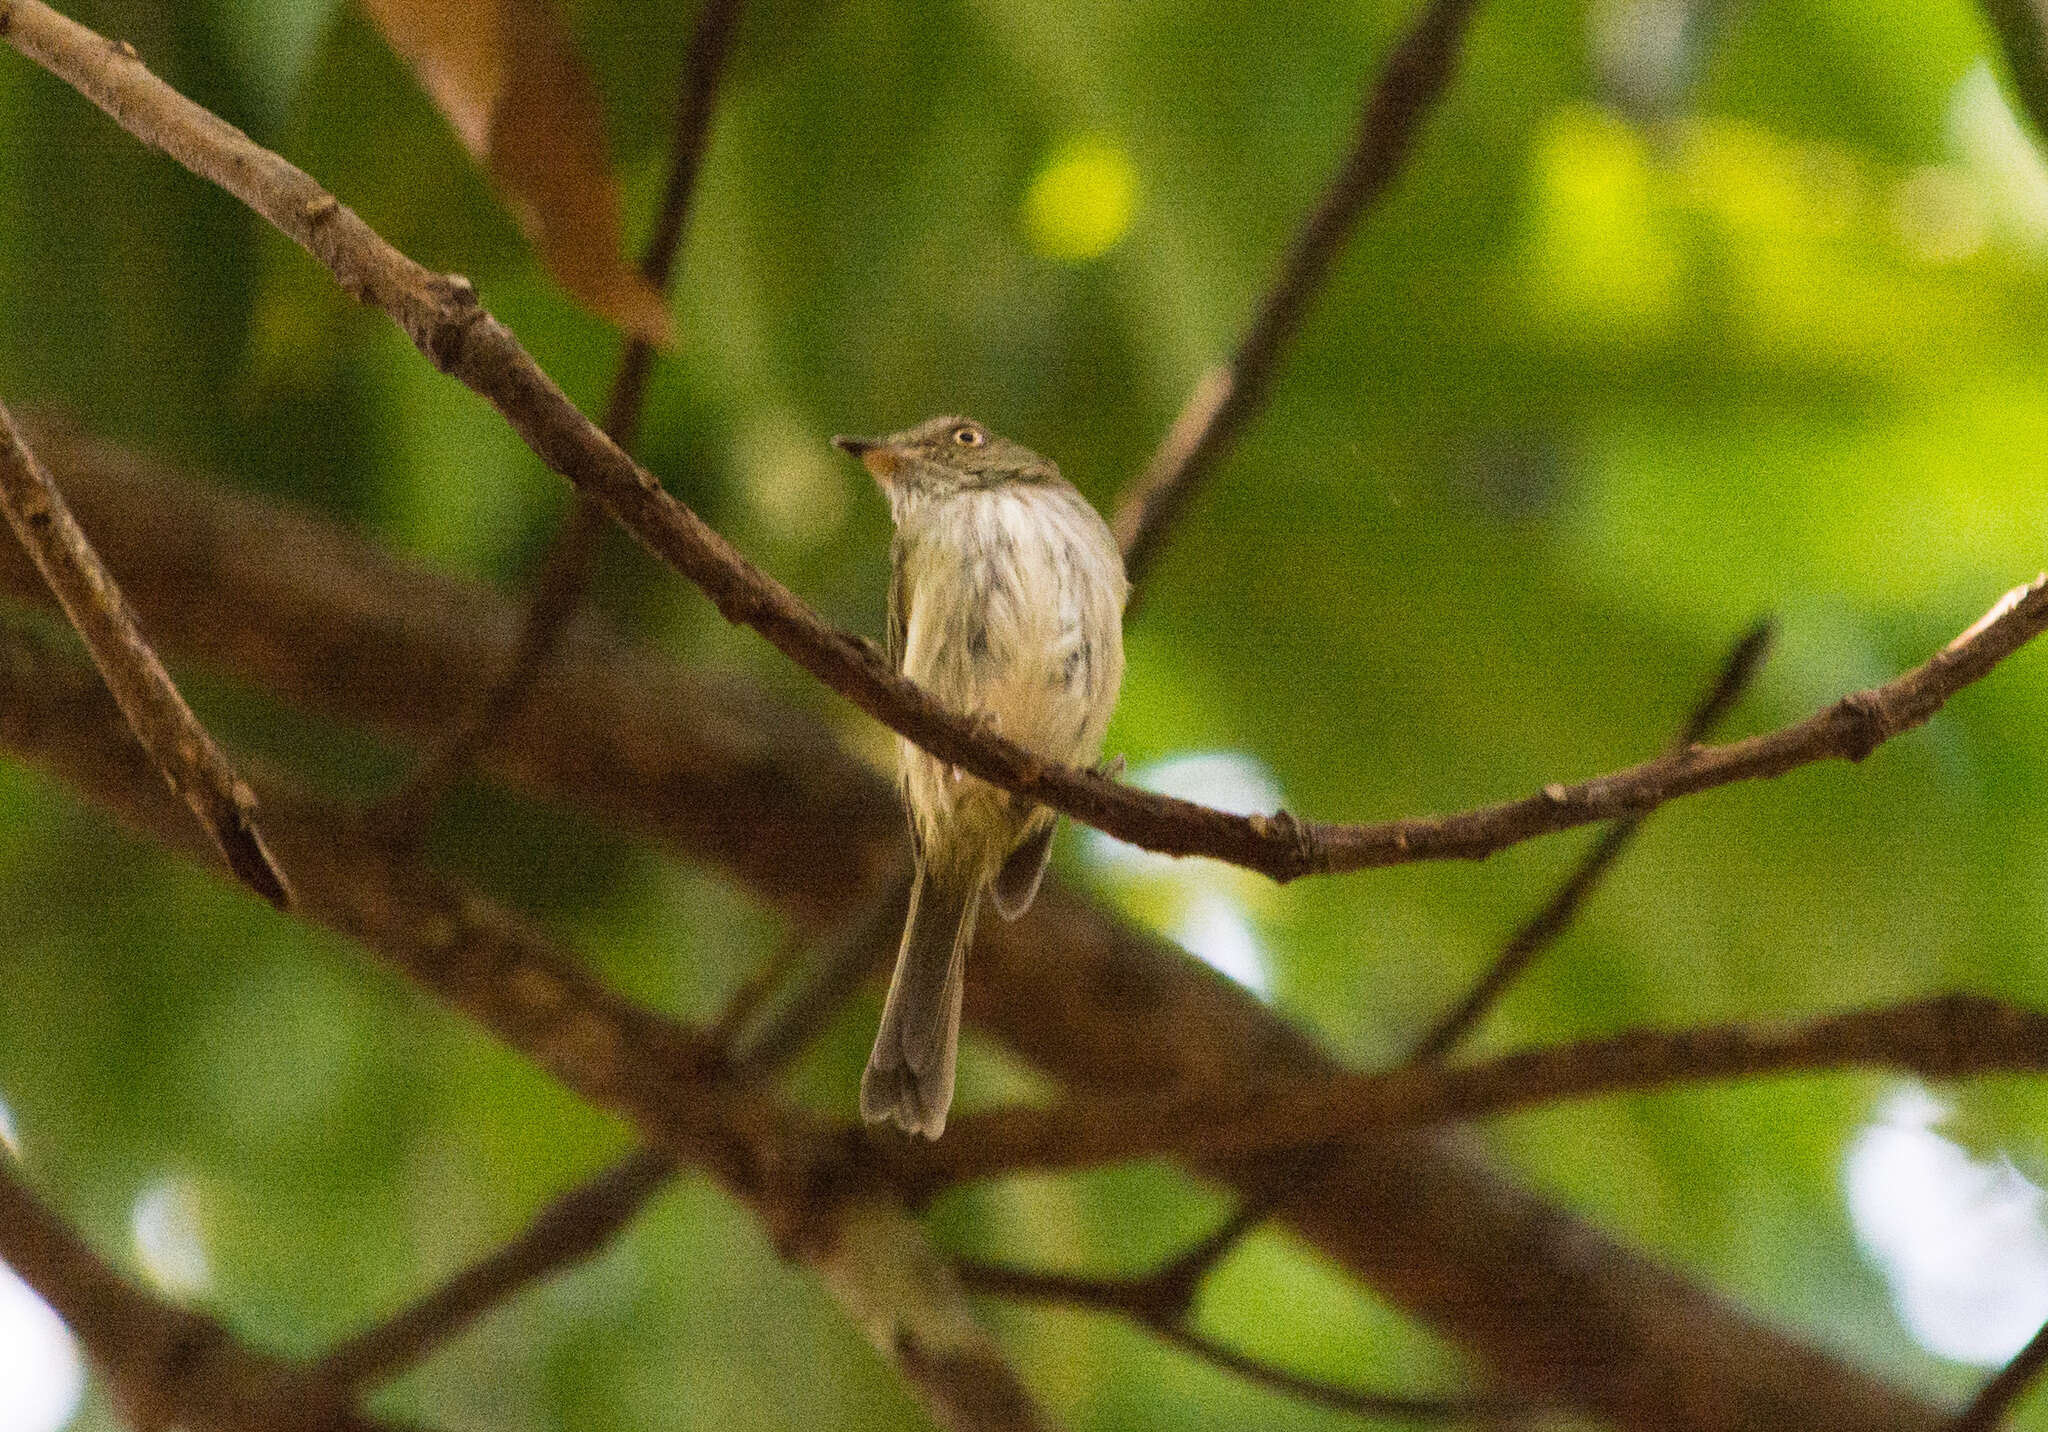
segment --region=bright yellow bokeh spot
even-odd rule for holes
[[[1656,202],[1660,177],[1642,135],[1613,114],[1586,107],[1570,107],[1555,114],[1538,144],[1534,209],[1536,252],[1530,267],[1535,304],[1555,321],[1619,336],[1653,330],[1668,320],[1677,305],[1681,263]]]
[[[1075,264],[1098,258],[1117,244],[1128,231],[1135,207],[1137,173],[1122,149],[1100,138],[1082,138],[1065,142],[1050,153],[1027,190],[1021,219],[1028,243],[1039,256]]]

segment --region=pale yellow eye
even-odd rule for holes
[[[955,429],[952,434],[953,439],[957,444],[967,447],[979,447],[987,440],[985,434],[977,428],[964,425]]]

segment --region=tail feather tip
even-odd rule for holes
[[[903,1064],[885,1069],[871,1062],[862,1078],[859,1103],[862,1119],[869,1124],[893,1124],[905,1133],[935,1140],[944,1132],[948,1110],[945,1104],[930,1099],[915,1073]]]

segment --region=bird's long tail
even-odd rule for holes
[[[908,915],[878,1034],[861,1082],[861,1116],[870,1123],[893,1122],[906,1131],[935,1139],[943,1132],[953,1093],[966,952],[973,936],[981,898],[981,881],[920,870],[912,886]]]

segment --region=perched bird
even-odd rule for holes
[[[947,415],[879,440],[836,436],[832,443],[861,461],[887,496],[895,526],[888,608],[888,652],[893,666],[945,704],[1048,760],[1087,766],[1099,758],[1123,675],[1122,616],[1129,589],[1119,548],[1103,519],[1048,460],[966,418]],[[965,959],[985,892],[1005,919],[1021,916],[1036,894],[1049,856],[1057,814],[973,777],[900,740],[898,781],[909,816],[916,866],[907,919],[878,1034],[860,1086],[862,1116],[935,1139],[943,1132],[953,1092]]]

